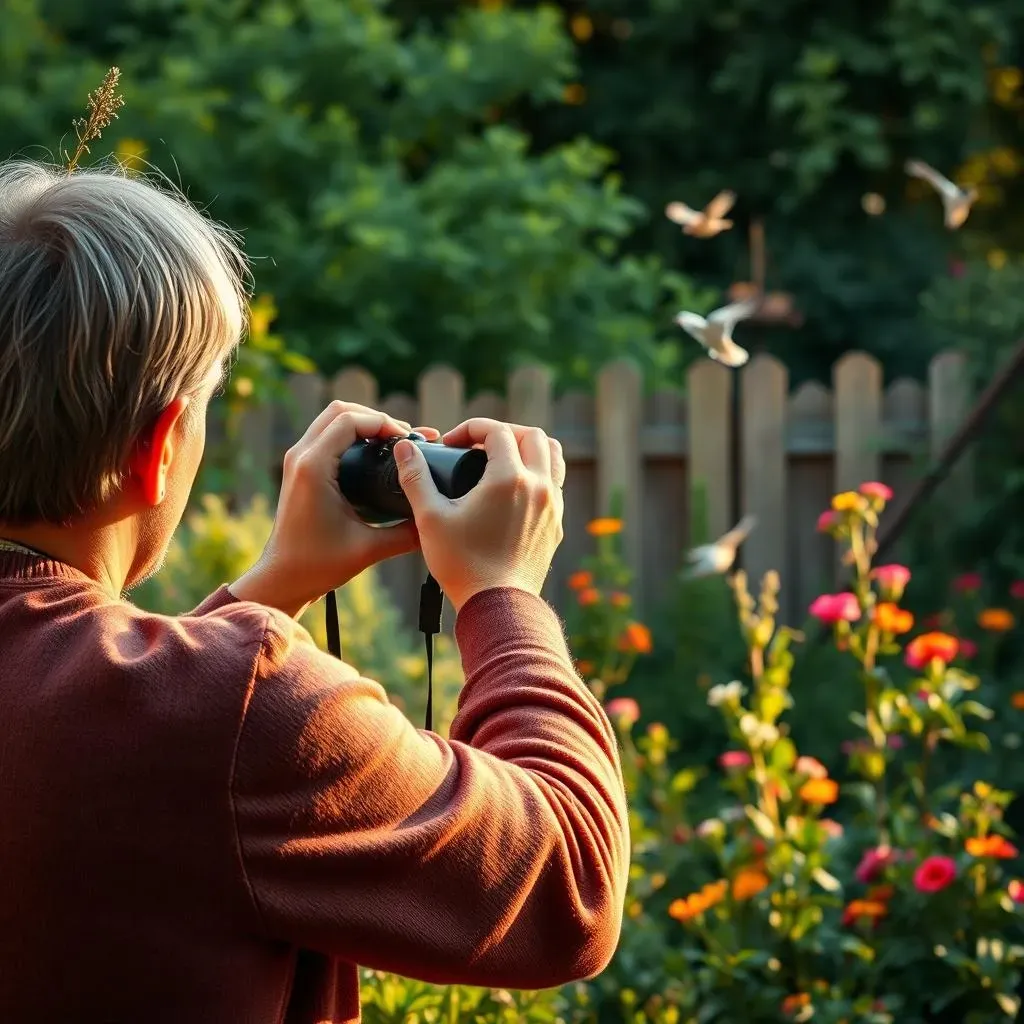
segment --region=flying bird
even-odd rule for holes
[[[713,543],[699,546],[691,550],[686,557],[687,565],[683,572],[683,579],[695,579],[725,573],[734,563],[739,546],[744,542],[758,522],[753,515],[745,515],[736,526]]]
[[[706,348],[709,356],[727,366],[735,368],[744,365],[749,360],[749,353],[732,340],[732,333],[738,321],[748,318],[756,312],[760,303],[760,299],[751,299],[722,307],[710,313],[706,319],[698,314],[686,311],[680,312],[675,319],[677,324]]]
[[[908,160],[905,165],[905,171],[909,175],[927,182],[939,193],[943,203],[945,224],[948,229],[954,230],[962,226],[969,214],[972,205],[978,198],[977,189],[972,186],[966,189],[962,189],[928,164],[917,160]]]
[[[734,205],[737,196],[731,191],[725,190],[718,193],[707,205],[703,211],[694,210],[684,203],[676,201],[668,204],[665,210],[665,217],[682,227],[683,233],[699,238],[710,238],[732,227],[733,222],[724,218]]]

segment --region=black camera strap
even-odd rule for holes
[[[434,577],[429,574],[421,587],[419,607],[419,631],[423,633],[425,642],[427,677],[427,697],[425,721],[425,730],[432,731],[432,689],[434,638],[441,630],[441,621],[443,602],[443,592]],[[336,593],[332,589],[326,596],[326,627],[328,651],[340,660],[341,652],[340,624]]]

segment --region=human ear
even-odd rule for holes
[[[152,506],[160,505],[166,494],[168,473],[173,462],[177,446],[175,430],[189,403],[189,398],[184,396],[176,399],[164,409],[140,440],[133,458],[132,471],[140,485],[143,501]]]

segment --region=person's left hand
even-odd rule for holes
[[[413,429],[409,424],[358,404],[335,401],[326,408],[285,456],[280,496],[272,534],[258,563],[229,588],[237,599],[255,601],[282,610],[294,617],[329,591],[339,587],[375,563],[418,549],[419,541],[413,520],[387,528],[372,527],[361,521],[342,496],[336,479],[340,456],[358,440],[404,436]],[[414,428],[430,441],[439,438],[439,431],[427,427]]]

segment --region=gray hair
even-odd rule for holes
[[[0,523],[66,522],[105,503],[121,489],[134,444],[173,399],[199,391],[215,367],[240,341],[247,311],[248,266],[237,235],[198,212],[180,192],[125,173],[115,166],[73,172],[20,160],[0,164]]]

